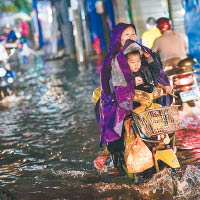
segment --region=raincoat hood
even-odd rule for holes
[[[127,28],[131,26],[136,32],[135,26],[131,24],[120,23],[113,29],[110,42],[109,52],[111,51],[113,53],[118,53],[120,51],[121,39],[122,32]]]
[[[111,35],[110,44],[109,50],[107,55],[104,60],[103,68],[102,69],[101,74],[105,74],[102,76],[101,77],[101,87],[103,92],[107,95],[110,93],[110,90],[108,86],[108,83],[111,76],[111,64],[112,60],[120,50],[121,46],[121,37],[122,33],[126,28],[131,26],[132,27],[136,30],[134,25],[132,24],[119,23],[114,27]]]

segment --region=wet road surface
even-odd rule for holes
[[[93,166],[93,161],[100,151],[99,144],[99,134],[97,125],[95,121],[94,106],[91,100],[91,96],[94,89],[99,86],[99,72],[103,61],[102,57],[88,62],[84,65],[79,66],[75,61],[69,60],[58,60],[45,62],[42,57],[37,56],[33,62],[23,66],[17,67],[17,78],[16,85],[18,89],[18,97],[22,98],[13,106],[1,110],[0,115],[0,182],[3,193],[14,199],[29,199],[33,200],[60,199],[105,199],[109,200],[118,199],[179,199],[190,198],[196,199],[200,198],[199,190],[200,182],[200,172],[199,168],[200,154],[200,129],[196,128],[200,124],[200,120],[196,114],[182,118],[186,121],[184,121],[185,129],[177,134],[178,153],[177,154],[181,163],[182,169],[178,171],[179,176],[169,169],[167,169],[153,176],[147,183],[136,186],[125,176],[121,176],[110,173],[110,168],[109,161],[102,173],[97,172]],[[187,195],[182,192],[187,190]]]

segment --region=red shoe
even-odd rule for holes
[[[110,154],[107,150],[104,150],[104,151],[100,153],[98,157],[94,160],[94,165],[96,169],[100,171],[103,167],[108,159]]]

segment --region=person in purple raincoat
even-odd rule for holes
[[[117,166],[118,161],[120,152],[124,150],[124,143],[122,135],[123,124],[125,117],[131,113],[133,109],[133,105],[134,91],[135,84],[133,79],[133,75],[130,70],[125,53],[124,52],[130,45],[134,43],[138,45],[143,53],[142,58],[142,63],[147,65],[152,69],[153,74],[158,74],[154,78],[154,84],[156,85],[160,83],[165,86],[166,93],[171,93],[172,89],[168,80],[167,76],[163,70],[157,54],[145,47],[136,42],[136,27],[132,24],[119,23],[115,27],[112,32],[109,51],[105,58],[102,70],[100,75],[101,91],[101,96],[99,101],[96,105],[96,114],[100,129],[101,137],[100,147],[107,145],[107,148],[113,157],[114,165]],[[162,99],[160,103],[164,105],[168,105],[172,103],[171,99],[168,94],[164,100]],[[116,71],[115,68],[121,69]]]

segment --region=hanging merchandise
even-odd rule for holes
[[[108,0],[86,0],[86,8],[89,20],[90,26],[92,45],[93,49],[95,50],[97,54],[101,54],[101,52],[106,50],[107,49],[108,49],[111,31],[115,25],[115,21],[114,12],[112,1]],[[98,26],[95,25],[98,24]]]
[[[37,1],[38,18],[41,25],[41,27],[43,38],[43,47],[44,47],[46,52],[49,53],[51,52],[50,41],[52,36],[51,27],[53,19],[52,18],[52,14],[51,3],[50,1],[46,1],[40,0],[41,1]]]
[[[103,51],[107,49],[106,48],[104,37],[103,28],[101,18],[99,14],[97,14],[95,5],[97,1],[95,0],[86,0],[86,8],[89,20],[91,36],[92,44],[93,49],[94,49],[97,54],[101,54],[103,49]],[[100,6],[100,3],[97,3],[98,6],[96,7]],[[101,10],[102,10],[102,6],[101,9],[99,8],[97,9]]]
[[[34,26],[33,26],[35,31],[34,35],[34,39],[37,44],[38,41],[38,47],[42,47],[43,45],[43,38],[41,25],[38,17],[38,11],[37,4],[38,4],[37,0],[33,0],[32,3],[33,12],[32,13],[32,18]]]
[[[113,8],[112,2],[109,0],[104,0],[103,3],[104,8],[104,12],[101,16],[101,18],[103,26],[104,35],[106,43],[106,47],[108,50],[110,43],[109,45],[110,41],[110,38],[111,32],[113,28],[115,25],[114,13]]]
[[[70,10],[70,1],[62,0],[58,1],[54,1],[57,14],[58,24],[61,34],[63,43],[65,48],[65,54],[68,56],[74,57],[73,56],[75,52],[75,43],[73,33],[73,28]]]
[[[58,51],[58,28],[57,15],[55,5],[54,0],[51,1],[52,18],[51,28],[50,31],[51,29],[51,34],[52,34],[50,39],[51,47],[51,53],[55,55]]]
[[[79,4],[78,0],[71,0],[71,8],[70,6],[72,21],[73,29],[73,33],[75,41],[76,53],[77,60],[79,64],[84,63],[85,59],[84,50],[84,39],[83,34],[84,36],[82,25],[81,15],[80,11]]]
[[[185,23],[186,31],[188,36],[189,44],[189,54],[193,57],[195,57],[200,63],[200,36],[199,38],[200,32],[200,22],[199,24],[200,18],[200,4],[199,0],[184,0],[185,18]]]
[[[113,5],[111,0],[104,0],[104,4],[106,11],[107,18],[107,22],[109,27],[110,33],[115,25],[115,19]]]

